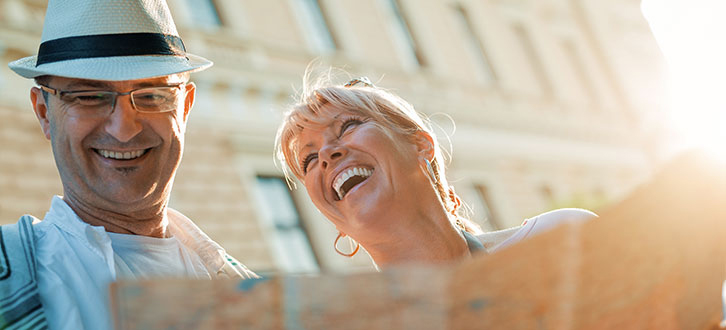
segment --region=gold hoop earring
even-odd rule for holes
[[[352,257],[358,252],[360,248],[360,244],[356,241],[356,246],[352,253],[347,254],[339,250],[337,246],[339,240],[342,237],[348,236],[341,233],[340,232],[335,240],[334,245],[334,247],[335,251],[339,254],[346,257]],[[351,239],[349,238],[350,241],[355,241]]]

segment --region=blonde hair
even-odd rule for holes
[[[351,85],[338,85],[331,83],[330,75],[319,78],[315,83],[304,82],[305,87],[298,102],[285,113],[276,136],[275,153],[289,183],[294,186],[290,173],[301,180],[304,173],[298,161],[297,137],[303,129],[319,126],[329,111],[343,111],[371,119],[371,122],[379,126],[393,138],[397,137],[391,133],[397,133],[401,136],[414,138],[416,132],[426,132],[433,140],[434,156],[431,162],[434,177],[430,180],[445,210],[455,216],[456,225],[469,232],[477,234],[482,231],[477,225],[461,216],[460,200],[446,180],[445,173],[445,156],[434,133],[429,119],[415,110],[413,106],[398,96],[383,89],[366,83]],[[424,173],[429,172],[424,168]]]

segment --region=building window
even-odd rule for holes
[[[296,4],[298,16],[305,28],[304,35],[308,40],[315,52],[326,54],[332,53],[338,48],[334,37],[331,31],[329,22],[326,18],[323,8],[318,0],[293,0],[293,3]]]
[[[222,26],[222,22],[220,18],[218,10],[214,0],[185,0],[189,15],[193,24],[204,29],[213,30]]]
[[[301,221],[298,210],[294,202],[290,191],[284,178],[273,176],[257,176],[256,181],[259,196],[262,204],[260,208],[262,215],[263,226],[269,234],[268,238],[272,247],[272,252],[280,271],[287,273],[314,273],[319,272],[319,264],[311,246],[309,238]]]
[[[495,71],[494,71],[481,38],[478,33],[466,9],[460,4],[456,4],[454,7],[455,14],[463,32],[467,40],[469,51],[473,56],[478,67],[479,75],[484,82],[493,82],[497,80]]]
[[[479,203],[481,206],[481,211],[484,217],[483,221],[485,231],[488,231],[504,229],[505,227],[496,211],[495,211],[492,200],[489,190],[487,186],[483,184],[475,184],[475,189],[479,196]]]
[[[590,101],[596,102],[598,99],[592,80],[588,74],[586,68],[578,51],[574,44],[569,39],[562,42],[564,51],[568,61],[573,67],[579,83],[588,95]]]
[[[543,64],[534,44],[529,34],[521,24],[514,24],[513,29],[517,38],[523,47],[525,55],[528,57],[529,63],[542,90],[545,95],[553,95],[553,89],[552,84],[547,74]]]
[[[405,65],[419,67],[428,65],[427,63],[406,18],[403,14],[402,8],[398,0],[381,0],[388,9],[388,13],[390,13],[393,35],[396,39],[394,43],[397,46],[401,46],[399,50],[402,54],[406,62]]]

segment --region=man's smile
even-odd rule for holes
[[[98,154],[105,158],[117,160],[130,160],[138,158],[144,155],[150,149],[142,149],[131,151],[117,151],[102,149],[96,149],[92,149]]]

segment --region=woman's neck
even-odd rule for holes
[[[417,219],[407,219],[411,221],[396,221],[391,223],[403,224],[395,228],[391,228],[388,232],[387,239],[375,242],[361,243],[378,267],[383,269],[395,264],[408,263],[446,263],[470,255],[467,243],[461,233],[451,222],[445,212],[442,210],[438,212],[425,212],[416,215]]]

